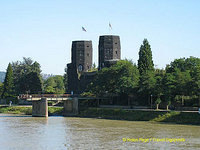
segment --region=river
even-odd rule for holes
[[[125,121],[113,120],[100,119],[84,118],[62,117],[56,117],[40,118],[28,116],[12,115],[4,114],[0,114],[0,150],[55,150],[78,149],[177,149],[200,149],[200,126],[187,125],[165,124],[146,122]]]

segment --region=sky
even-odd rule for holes
[[[156,68],[163,68],[172,61],[178,58],[194,56],[195,57],[200,57],[200,0],[99,0],[36,0],[0,0],[0,71],[6,71],[9,62],[22,61],[22,57],[29,57],[41,64],[42,73],[58,75],[63,75],[66,64],[71,62],[71,47],[72,41],[79,40],[92,40],[93,48],[93,62],[98,63],[98,41],[100,35],[120,35],[122,59],[131,59],[137,64],[139,49],[144,39],[147,38],[151,46],[153,56],[153,60]],[[81,31],[82,25],[88,32]],[[113,29],[109,30],[109,21]]]

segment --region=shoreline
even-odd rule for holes
[[[5,114],[13,114],[28,115],[32,115],[32,106],[22,106],[24,105],[20,106],[18,105],[16,106],[0,106],[0,113]],[[48,107],[48,112],[49,116],[52,116],[61,115],[63,111],[63,107],[50,107],[52,106]]]
[[[167,111],[148,111],[134,110],[130,110],[111,108],[88,108],[84,110],[81,110],[79,114],[71,117],[89,118],[104,119],[117,120],[136,121],[140,121],[155,122],[171,124],[195,125],[200,125],[200,114],[197,112],[187,112]],[[32,107],[28,106],[0,106],[0,113],[7,114],[13,114],[28,115],[32,115]],[[48,107],[48,110],[49,116],[61,116],[68,117],[64,115],[63,114],[63,107]]]
[[[118,120],[137,121],[148,121],[152,122],[169,123],[174,124],[193,125],[200,125],[200,114],[197,112],[187,112],[167,111],[151,111],[131,110],[118,109],[104,108],[88,108],[88,109],[81,111],[79,115],[77,116],[82,117],[98,118],[107,119]]]

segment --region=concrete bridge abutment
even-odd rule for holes
[[[32,116],[35,117],[48,117],[48,98],[42,98],[39,100],[32,100]],[[78,115],[79,111],[79,104],[78,99],[79,98],[75,97],[74,98],[66,100],[63,100],[64,104],[64,108],[63,112],[64,116],[71,116]]]
[[[41,100],[33,101],[32,102],[32,116],[35,117],[48,117],[48,102],[46,98],[41,98]]]
[[[79,111],[78,102],[78,98],[76,97],[71,100],[68,100],[64,101],[64,115],[68,115],[66,116],[71,115],[77,115]]]

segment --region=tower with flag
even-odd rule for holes
[[[68,84],[68,92],[78,94],[83,93],[86,88],[93,80],[97,72],[91,72],[92,60],[93,49],[92,48],[92,41],[88,41],[83,40],[79,41],[73,41],[71,50],[72,54],[71,59],[71,63],[67,64]],[[98,54],[99,61],[98,59],[99,63],[98,69],[100,70],[105,67],[109,67],[114,64],[119,60],[121,59],[121,50],[120,37],[116,35],[101,35],[103,36],[99,36]],[[82,30],[83,32],[87,32],[86,28],[82,26]],[[112,25],[109,21],[109,28],[112,29]]]

